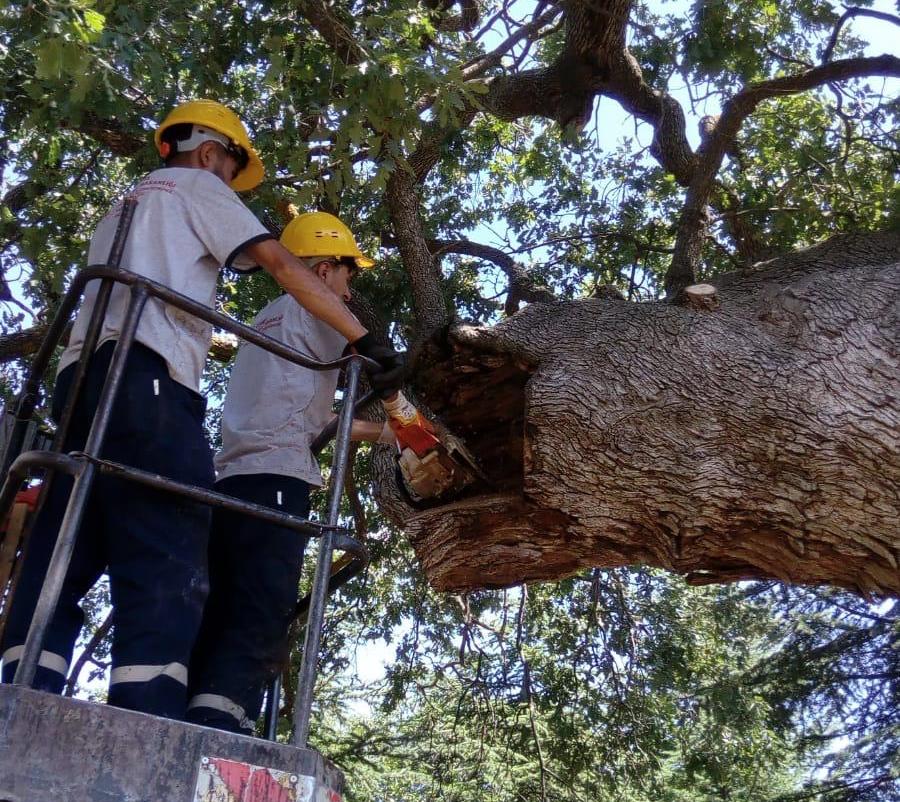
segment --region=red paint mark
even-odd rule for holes
[[[215,758],[212,762],[228,792],[234,797],[234,802],[242,802],[252,770],[250,766],[242,763]]]
[[[296,802],[296,798],[292,790],[279,783],[269,770],[233,761],[218,758],[211,761],[227,791],[232,798],[229,802]],[[329,802],[341,802],[339,797]]]
[[[251,776],[247,795],[243,802],[295,802],[295,797],[291,790],[278,783],[267,770],[258,770]]]

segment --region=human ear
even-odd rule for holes
[[[200,164],[203,168],[208,168],[213,165],[214,159],[215,143],[207,141],[201,144],[198,149],[198,153]]]

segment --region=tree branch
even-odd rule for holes
[[[442,127],[436,122],[431,122],[424,127],[414,152],[410,154],[407,160],[414,174],[416,183],[421,184],[440,159],[443,146],[452,135],[468,127],[477,113],[477,109],[470,103],[466,103],[465,107],[459,114],[456,124],[453,128]]]
[[[463,64],[460,68],[463,78],[468,81],[472,81],[481,77],[489,70],[500,65],[503,60],[503,56],[518,42],[526,38],[532,41],[536,41],[546,35],[547,31],[541,31],[540,36],[531,36],[536,32],[555,19],[563,12],[561,8],[555,7],[520,28],[489,53],[471,59]],[[435,94],[429,94],[421,96],[416,102],[416,113],[421,114],[434,106]]]
[[[104,145],[113,153],[118,156],[132,156],[148,144],[147,134],[141,130],[139,125],[130,128],[119,120],[103,119],[91,112],[86,112],[80,122],[66,126],[76,131],[86,134]],[[148,109],[148,116],[153,113]]]
[[[696,157],[687,139],[685,116],[680,103],[667,93],[652,89],[644,80],[640,64],[626,48],[614,62],[608,86],[603,91],[604,95],[618,101],[625,110],[653,126],[654,136],[650,149],[651,155],[684,186],[689,184],[696,165]]]
[[[3,196],[0,204],[7,207],[14,215],[21,211],[36,197],[45,193],[49,190],[51,185],[45,180],[38,182],[33,179],[27,179],[10,188]]]
[[[719,190],[721,196],[720,203],[722,210],[720,217],[733,241],[740,261],[744,267],[748,267],[755,263],[775,256],[777,251],[768,246],[757,229],[750,220],[746,210],[741,208],[740,199],[735,191],[720,185]]]
[[[368,536],[368,524],[364,506],[360,499],[353,468],[359,444],[354,442],[350,445],[344,489],[347,497],[354,523],[356,537],[364,542]]]
[[[19,358],[27,358],[37,351],[47,332],[49,325],[45,323],[41,323],[28,328],[0,336],[0,365]],[[236,338],[229,334],[217,332],[213,334],[208,357],[220,362],[227,362],[235,355],[238,343]],[[65,343],[70,327],[64,333],[62,340]]]
[[[521,301],[549,303],[558,300],[555,294],[548,288],[536,281],[529,271],[516,261],[508,254],[498,248],[465,240],[446,240],[428,239],[427,243],[430,251],[437,257],[447,253],[466,255],[489,261],[496,265],[505,273],[509,280],[505,310],[506,314],[514,314],[517,310]],[[388,247],[396,247],[397,243],[393,237],[384,236],[381,243]]]
[[[528,594],[528,584],[522,584],[520,604],[517,619],[517,627],[516,650],[523,667],[522,693],[528,708],[530,728],[535,745],[538,760],[541,795],[541,802],[547,802],[547,796],[546,777],[547,773],[542,745],[536,723],[535,706],[531,684],[531,669],[530,662],[526,659],[523,649],[523,632],[525,607]]]
[[[540,69],[522,71],[513,75],[498,76],[490,81],[488,91],[482,100],[485,110],[503,121],[513,121],[526,116],[540,116],[554,120],[561,128],[571,124],[581,126],[588,119],[601,84],[595,82],[592,67],[576,63],[559,63]]]
[[[425,340],[432,333],[448,324],[450,317],[446,300],[442,291],[440,271],[428,247],[420,213],[416,177],[399,166],[391,175],[386,186],[385,198],[402,261],[409,275],[412,289],[417,340]]]
[[[724,105],[722,113],[715,127],[698,151],[698,161],[688,189],[680,220],[673,259],[665,279],[665,287],[669,298],[674,300],[679,298],[684,288],[695,282],[695,274],[700,255],[707,222],[706,207],[722,162],[742,123],[763,100],[805,91],[832,82],[873,75],[900,76],[900,58],[886,54],[881,56],[841,60],[824,64],[800,74],[773,79],[747,86]]]
[[[530,70],[507,76],[499,76],[491,81],[488,92],[483,101],[486,108],[500,119],[511,120],[530,115],[544,116],[554,120],[562,127],[573,125],[582,128],[590,117],[596,95],[605,87],[612,72],[613,63],[625,49],[625,37],[631,5],[630,0],[597,0],[591,3],[569,3],[564,6],[566,33],[564,50],[554,62],[545,68]]]
[[[471,256],[492,262],[504,272],[509,280],[506,303],[504,309],[507,315],[517,312],[520,302],[552,302],[559,300],[550,289],[540,284],[529,271],[502,250],[489,246],[465,240],[443,241],[434,240],[435,254],[454,253]]]
[[[490,69],[500,64],[504,55],[516,44],[523,39],[537,39],[541,36],[531,37],[547,25],[553,22],[562,12],[562,8],[557,6],[552,8],[525,25],[520,27],[498,46],[488,53],[471,60],[462,66],[461,71],[464,77],[470,80],[481,76]]]
[[[346,65],[357,64],[367,59],[365,51],[359,44],[356,36],[331,10],[328,6],[318,0],[299,0],[297,8],[334,52],[339,59]]]
[[[624,35],[628,22],[630,2],[607,2],[592,4],[587,11],[580,5],[566,7],[566,48],[559,58],[547,67],[494,78],[483,101],[485,109],[502,120],[513,120],[523,116],[536,115],[553,119],[562,127],[569,125],[583,126],[589,118],[596,95],[601,94],[617,100],[626,110],[655,127],[651,153],[684,186],[690,182],[696,158],[686,136],[684,114],[680,104],[667,93],[654,90],[644,81],[640,65],[626,47]],[[490,67],[489,56],[483,61],[464,67],[464,74],[480,75]],[[541,25],[552,18],[553,10],[540,19]],[[497,50],[508,48],[506,41]]]
[[[93,653],[110,631],[112,627],[113,619],[113,615],[111,611],[94,633],[90,640],[86,645],[81,655],[73,666],[67,679],[64,695],[68,697],[73,696],[81,673],[86,663],[92,659]]]
[[[840,18],[836,24],[828,43],[822,55],[822,63],[825,64],[830,61],[841,31],[845,23],[850,19],[859,16],[865,16],[877,19],[897,25],[900,25],[900,17],[887,13],[859,7],[848,7]]]
[[[15,359],[29,356],[37,351],[49,327],[47,324],[40,324],[29,328],[0,336],[0,365]]]
[[[480,9],[476,0],[459,0],[460,10],[459,14],[443,17],[438,22],[436,27],[439,31],[447,33],[462,32],[469,32],[475,29],[479,22],[481,17]]]

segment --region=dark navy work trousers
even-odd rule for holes
[[[306,538],[296,531],[217,508],[214,512],[210,536],[210,593],[191,665],[188,721],[233,732],[251,733],[260,710],[265,688],[281,670],[288,652],[287,636],[298,599],[298,589]],[[271,474],[229,476],[215,484],[216,491],[307,519],[309,512],[309,484],[296,478]]]
[[[108,703],[171,718],[183,718],[186,709],[188,660],[197,635],[208,590],[207,543],[210,518],[209,508],[128,481],[98,474],[81,523],[70,568],[44,644],[34,684],[35,688],[60,693],[84,617],[78,602],[105,570],[109,574],[113,616],[112,666]],[[102,450],[104,458],[209,489],[214,479],[211,452],[203,430],[204,398],[170,378],[164,358],[137,342],[133,344]],[[13,678],[72,485],[72,478],[57,473],[47,502],[32,531],[22,574],[16,590],[2,646],[4,683]],[[83,449],[115,345],[109,341],[98,348],[92,360],[64,451]],[[76,368],[73,364],[59,375],[53,400],[54,416],[58,421]]]

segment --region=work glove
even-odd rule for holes
[[[392,348],[377,343],[371,333],[367,333],[347,346],[357,353],[374,361],[380,366],[380,371],[374,368],[366,367],[373,388],[381,398],[388,398],[398,391],[402,385],[405,366],[403,356]]]

